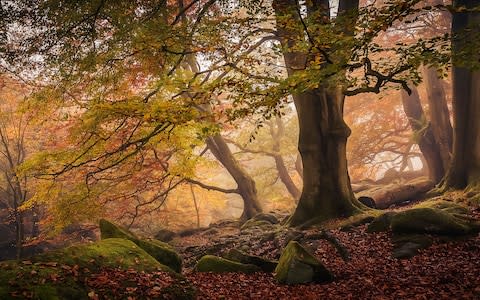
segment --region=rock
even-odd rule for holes
[[[394,246],[393,251],[393,257],[400,259],[410,258],[416,255],[420,249],[425,249],[431,246],[433,241],[431,237],[424,235],[398,235],[393,237],[393,242]]]
[[[205,255],[198,261],[195,267],[195,271],[200,272],[206,272],[223,273],[227,272],[244,273],[252,273],[262,271],[259,267],[249,264],[245,264],[233,261],[223,258],[211,255]]]
[[[471,223],[439,209],[431,208],[416,208],[397,213],[392,217],[391,226],[393,233],[409,233],[432,234],[452,236],[469,234],[477,230],[477,226]]]
[[[362,196],[358,198],[358,201],[365,205],[366,206],[370,208],[372,208],[376,209],[376,204],[372,197]]]
[[[279,222],[279,221],[275,215],[268,213],[260,213],[256,215],[251,219],[258,221],[266,221],[270,223],[271,224],[278,224]]]
[[[239,262],[245,264],[249,264],[257,266],[265,272],[273,272],[277,266],[278,262],[268,260],[258,256],[250,255],[242,251],[236,249],[232,249],[226,253],[223,257],[229,260]]]
[[[125,239],[117,238],[110,238],[95,243],[70,247],[35,256],[24,262],[8,261],[0,263],[0,299],[13,299],[11,292],[25,291],[25,295],[31,295],[31,299],[89,299],[88,293],[92,290],[85,285],[84,280],[56,280],[57,276],[62,277],[62,272],[82,272],[86,269],[93,273],[97,272],[105,267],[150,272],[160,270],[171,273],[174,280],[180,281],[179,276],[169,268],[161,264],[133,242]],[[113,277],[108,280],[118,280]],[[179,295],[174,299],[180,299]],[[14,283],[10,281],[15,278]],[[74,275],[65,275],[70,277]]]
[[[380,232],[384,232],[389,230],[391,225],[391,223],[393,216],[397,213],[393,212],[387,212],[375,218],[368,226],[366,231],[369,233]]]
[[[176,233],[170,230],[166,229],[160,229],[155,236],[155,240],[156,239],[163,242],[168,242],[172,240],[176,235]]]
[[[298,242],[291,241],[283,251],[278,264],[275,270],[275,277],[278,282],[284,284],[299,284],[313,282],[328,282],[332,280],[333,276],[330,271],[325,268],[322,263],[304,249]]]
[[[133,242],[144,250],[162,264],[167,266],[180,274],[181,271],[182,262],[180,257],[171,246],[163,242],[154,239],[148,240],[138,238],[131,232],[126,229],[112,223],[104,219],[100,220],[101,239],[110,238],[121,238],[129,240]]]

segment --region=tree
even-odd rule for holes
[[[480,14],[478,10],[480,1],[476,0],[472,1],[458,0],[453,2],[452,34],[453,38],[452,43],[453,66],[452,70],[453,92],[453,115],[454,125],[453,130],[454,134],[452,160],[443,187],[448,188],[462,189],[468,186],[475,187],[480,183],[480,119],[479,115],[480,109],[480,73],[478,69],[478,45],[480,29]]]
[[[26,237],[25,220],[29,212],[27,209],[22,209],[22,205],[27,201],[31,190],[31,185],[28,181],[27,177],[18,173],[18,167],[27,159],[28,151],[32,149],[32,140],[31,125],[29,121],[30,116],[19,109],[22,98],[26,96],[27,92],[24,86],[5,75],[0,77],[1,82],[0,89],[0,169],[2,176],[0,183],[0,189],[2,196],[1,200],[11,211],[13,217],[15,228],[15,236],[16,256],[18,260],[22,255],[22,246]],[[33,226],[35,227],[39,225],[33,220]],[[38,231],[33,228],[27,231],[29,232]]]
[[[339,88],[328,88],[326,82],[320,82],[321,87],[292,94],[298,115],[299,123],[299,151],[302,157],[303,167],[303,190],[297,207],[290,221],[295,226],[316,218],[322,220],[338,217],[347,217],[359,211],[361,206],[354,197],[351,187],[347,169],[346,152],[346,143],[350,130],[343,120],[343,108],[345,96]],[[306,54],[295,50],[296,41],[301,40],[306,31],[300,30],[303,21],[297,1],[274,1],[273,5],[276,13],[278,34],[280,39],[289,76],[294,76],[297,70],[304,68],[309,59]],[[324,17],[329,18],[330,7],[327,1],[317,1],[310,5],[307,11],[312,14],[317,13],[317,21]],[[349,11],[350,13],[358,8],[358,1],[352,1],[348,4],[344,1],[340,1],[339,8],[340,13]],[[340,32],[347,33],[352,28],[346,28]]]

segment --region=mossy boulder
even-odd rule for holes
[[[278,264],[278,262],[272,261],[258,256],[250,255],[242,251],[235,249],[230,249],[224,256],[224,258],[241,263],[246,264],[256,265],[265,272],[273,272]]]
[[[393,244],[394,244],[392,256],[399,259],[403,259],[410,258],[418,254],[420,249],[425,249],[431,246],[434,240],[429,236],[425,235],[411,234],[406,235],[395,235],[392,240]]]
[[[333,279],[333,275],[322,263],[306,250],[296,241],[291,241],[283,251],[278,264],[275,270],[275,277],[278,282],[284,284],[300,284],[312,282],[328,282]]]
[[[464,235],[472,233],[477,229],[477,226],[473,223],[457,217],[440,209],[432,208],[415,208],[401,212],[400,212],[393,216],[391,224],[392,231],[395,233],[408,233],[431,234],[453,236]]]
[[[368,226],[366,231],[369,233],[380,232],[384,232],[389,230],[391,225],[391,223],[393,216],[397,213],[393,212],[387,212],[375,218]]]
[[[21,262],[15,261],[7,261],[0,263],[0,299],[19,299],[27,296],[34,299],[88,299],[88,292],[82,282],[71,275],[76,272],[83,272],[86,268],[90,272],[94,272],[104,267],[131,269],[139,271],[152,271],[161,270],[174,273],[171,269],[162,265],[145,251],[129,240],[112,238],[103,240],[92,244],[75,246],[32,257],[30,260]],[[62,276],[62,272],[66,272],[61,280],[55,279]],[[14,297],[17,293],[19,297]]]
[[[100,222],[101,239],[110,238],[123,238],[131,241],[144,250],[159,262],[162,264],[167,266],[176,272],[181,273],[182,262],[180,257],[171,246],[166,243],[152,239],[148,240],[139,238],[126,229],[103,219]]]
[[[225,272],[246,273],[251,273],[263,271],[259,267],[251,264],[245,264],[237,262],[223,258],[211,255],[205,255],[198,261],[195,267],[195,271],[200,272],[227,273]]]

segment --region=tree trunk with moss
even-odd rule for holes
[[[303,170],[303,190],[297,207],[289,223],[294,226],[313,221],[323,221],[335,218],[351,216],[360,210],[361,205],[356,200],[352,191],[347,168],[346,149],[346,144],[350,131],[343,118],[344,95],[339,90],[331,90],[323,87],[292,94],[297,111],[299,123],[299,143],[298,147],[302,158]],[[299,32],[291,29],[291,22],[299,24],[301,20],[297,1],[292,0],[278,1],[273,1],[273,6],[276,14],[277,30],[284,53],[285,63],[289,77],[306,65],[306,55],[301,52],[294,52],[295,41],[303,39],[299,37]],[[308,12],[321,9],[323,10],[322,14],[329,15],[329,6],[328,1],[314,1],[312,7],[308,7]],[[358,7],[358,1],[348,1],[354,8]],[[340,6],[346,8],[345,1],[341,1]]]
[[[479,57],[478,50],[478,43],[480,31],[480,14],[477,10],[470,12],[462,9],[480,6],[480,0],[469,1],[465,0],[453,1],[454,8],[461,8],[458,12],[453,12],[452,27],[452,53],[454,57],[454,67],[452,68],[453,100],[454,135],[452,161],[444,184],[444,188],[462,189],[468,186],[478,186],[480,182],[480,71],[470,69],[471,62],[478,62]]]
[[[443,166],[441,153],[433,132],[432,127],[426,116],[422,107],[417,89],[412,86],[412,92],[409,96],[406,91],[401,90],[401,95],[404,111],[409,121],[411,129],[414,133],[416,141],[426,161],[430,179],[435,183],[440,182],[445,175],[445,170]]]

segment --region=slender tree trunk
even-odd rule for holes
[[[301,156],[299,152],[295,161],[295,167],[296,171],[301,178],[303,179],[303,166]]]
[[[275,126],[270,122],[270,131],[273,141],[273,145],[272,149],[273,153],[273,156],[278,174],[282,182],[296,202],[297,202],[300,197],[301,193],[293,181],[288,170],[286,166],[283,158],[280,152],[281,149],[280,142],[284,136],[285,130],[283,122],[281,118],[277,116],[276,119]]]
[[[424,67],[423,69],[424,79],[428,96],[429,110],[429,114],[432,131],[442,159],[442,165],[444,170],[448,170],[450,164],[453,140],[453,129],[450,120],[450,115],[447,103],[445,91],[443,85],[443,80],[440,79],[435,69],[430,67]]]
[[[401,95],[404,111],[409,120],[410,125],[417,138],[417,142],[427,164],[430,178],[435,184],[441,181],[445,174],[445,170],[443,167],[441,155],[433,133],[432,127],[428,121],[422,107],[417,89],[413,86],[411,95],[408,95],[405,91],[401,90]]]
[[[200,219],[199,208],[195,193],[194,191],[193,184],[190,184],[190,188],[193,200],[196,213],[197,227],[198,228],[200,228]]]
[[[444,188],[449,188],[462,189],[468,186],[475,186],[480,184],[480,71],[468,69],[469,63],[464,61],[469,59],[478,61],[478,52],[466,58],[459,57],[464,51],[476,46],[470,43],[477,41],[477,50],[480,30],[480,14],[478,11],[474,12],[453,12],[452,27],[452,33],[453,37],[452,48],[454,59],[454,66],[452,70],[453,92],[453,109],[454,129],[453,152],[451,165],[445,181]],[[474,0],[470,1],[464,0],[458,0],[453,2],[455,8],[465,7],[472,8],[480,5],[480,0]]]
[[[238,192],[242,198],[244,203],[244,208],[240,219],[243,221],[247,220],[251,218],[262,211],[260,203],[257,196],[257,192],[255,182],[240,165],[234,157],[226,142],[221,135],[218,134],[214,136],[207,138],[206,142],[209,149],[216,158],[227,170],[237,184],[238,188]]]
[[[347,139],[351,132],[343,118],[344,96],[339,89],[334,91],[322,87],[292,95],[297,111],[299,123],[299,151],[302,157],[303,171],[303,190],[297,207],[290,220],[290,224],[294,226],[312,221],[319,222],[334,218],[350,216],[358,212],[361,206],[356,200],[353,194],[347,169],[346,148]],[[300,20],[299,10],[297,1],[291,0],[277,0],[272,2],[277,18],[277,30],[284,53],[285,64],[289,76],[295,75],[296,70],[304,68],[308,60],[304,53],[291,51],[295,45],[295,41],[303,38],[304,33],[293,30],[290,22],[299,24]],[[328,1],[314,1],[315,6],[308,9],[309,12],[321,9],[322,15],[328,15],[329,9]],[[341,1],[340,7],[346,8],[345,1]],[[358,1],[354,1],[358,8]]]

